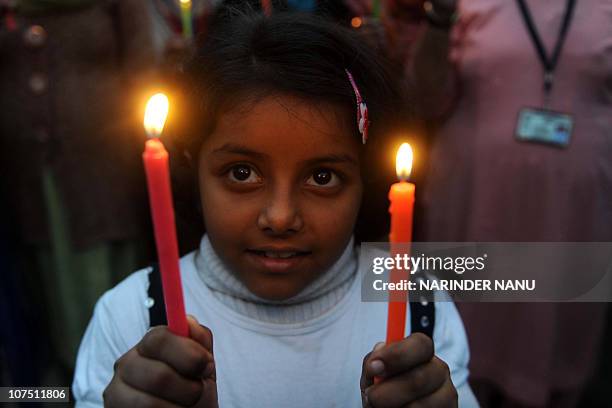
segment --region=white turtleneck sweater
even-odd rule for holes
[[[219,402],[220,408],[277,407],[289,408],[334,407],[361,407],[360,379],[362,359],[377,342],[385,340],[387,303],[362,302],[358,263],[352,240],[334,265],[296,296],[284,301],[270,301],[256,297],[227,270],[205,235],[198,250],[183,257],[180,263],[186,311],[213,332]],[[80,346],[73,386],[77,407],[103,407],[102,392],[112,378],[114,361],[139,342],[149,327],[147,293],[149,268],[134,273],[108,292],[98,301],[91,321]],[[436,304],[434,340],[437,355],[449,365],[453,381],[459,393],[460,407],[478,407],[467,382],[469,353],[464,329],[454,305],[448,301]],[[410,316],[408,312],[405,335],[410,335]]]

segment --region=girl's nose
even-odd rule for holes
[[[303,226],[303,219],[295,202],[292,198],[290,192],[281,192],[283,193],[274,194],[263,207],[259,214],[257,221],[257,226],[266,233],[274,235],[280,235],[293,234],[302,230]]]

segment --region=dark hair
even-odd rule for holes
[[[335,106],[340,117],[352,128],[356,138],[361,139],[356,123],[356,97],[344,69],[351,72],[360,91],[368,106],[370,125],[368,142],[362,151],[364,198],[356,231],[357,240],[378,240],[384,235],[388,225],[386,193],[390,181],[388,164],[380,162],[388,148],[385,142],[387,134],[397,123],[396,115],[401,104],[400,92],[383,57],[376,53],[359,34],[321,17],[303,13],[282,12],[267,16],[224,6],[213,17],[207,37],[185,69],[189,118],[183,121],[188,124],[177,143],[195,160],[203,139],[213,132],[219,116],[247,102],[254,102],[271,95],[289,95],[317,105],[324,104]]]

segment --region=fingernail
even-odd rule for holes
[[[384,372],[385,367],[383,362],[380,360],[375,360],[370,363],[370,367],[371,373],[373,376],[380,375]]]
[[[380,349],[385,346],[385,342],[380,342],[376,343],[373,349],[373,351],[376,351]]]

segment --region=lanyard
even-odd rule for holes
[[[553,86],[554,72],[558,64],[560,56],[573,15],[573,11],[575,7],[576,0],[567,0],[564,16],[553,52],[550,58],[538,33],[528,7],[525,0],[517,0],[521,13],[539,57],[541,63],[544,69],[544,90],[547,100],[551,92]]]

